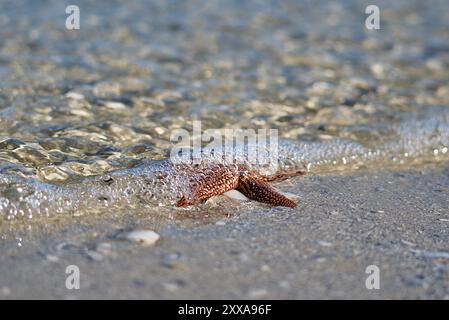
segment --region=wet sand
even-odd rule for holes
[[[447,1],[377,1],[381,11],[380,31],[365,28],[366,4],[359,1],[258,1],[142,1],[77,1],[81,11],[81,30],[65,29],[65,3],[56,0],[38,1],[0,2],[0,174],[14,174],[62,186],[85,177],[134,166],[144,160],[166,158],[174,143],[170,137],[180,127],[192,132],[192,120],[202,120],[202,130],[232,128],[262,129],[279,128],[279,138],[315,142],[337,138],[348,139],[374,149],[387,140],[404,116],[429,113],[438,118],[449,105],[449,13]],[[70,212],[46,218],[35,214],[31,221],[19,216],[17,222],[7,222],[5,212],[0,212],[0,299],[145,298],[189,299],[250,298],[264,299],[359,298],[449,298],[449,162],[443,159],[432,165],[403,164],[402,168],[384,169],[384,161],[369,167],[371,171],[348,170],[343,174],[303,176],[275,186],[300,198],[298,209],[272,208],[254,202],[244,203],[219,197],[202,206],[184,209],[170,207],[150,208],[142,204],[93,212]],[[162,238],[153,246],[144,246],[122,240],[120,234],[135,229],[155,230]],[[365,286],[367,265],[377,265],[380,270],[380,290],[368,290]],[[66,289],[67,265],[78,265],[81,274],[79,291]],[[5,200],[15,199],[17,188],[7,183]],[[413,141],[428,141],[421,131],[412,129]]]
[[[344,299],[449,298],[449,165],[443,164],[438,167],[428,166],[419,169],[371,171],[359,171],[349,175],[307,176],[278,184],[279,189],[299,195],[301,203],[297,209],[273,208],[253,203],[239,203],[219,197],[208,204],[211,208],[225,206],[237,207],[240,214],[226,216],[212,209],[208,216],[197,216],[189,210],[159,224],[152,224],[150,217],[115,216],[107,215],[92,219],[84,217],[59,225],[35,226],[19,241],[10,237],[1,243],[0,270],[0,295],[1,299],[20,298],[41,299],[45,298],[82,299],[86,298],[215,299],[324,299],[333,298]],[[158,232],[162,238],[153,246],[144,246],[119,240],[117,236],[122,230],[150,228]],[[79,267],[81,289],[69,290],[65,288],[66,266],[75,264]],[[368,290],[365,286],[367,265],[377,265],[380,270],[380,290]]]

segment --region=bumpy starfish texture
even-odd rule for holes
[[[256,201],[273,205],[278,206],[282,206],[294,208],[297,206],[297,203],[281,194],[275,190],[262,180],[254,176],[247,174],[243,174],[239,179],[238,185],[236,189],[242,193],[248,198]]]
[[[290,177],[303,174],[303,171],[284,172],[281,174],[269,177],[263,176],[242,166],[235,166],[217,165],[204,174],[198,179],[198,174],[191,182],[191,197],[183,196],[177,203],[177,207],[184,207],[200,203],[205,201],[209,198],[216,195],[222,194],[228,191],[235,189],[242,193],[249,199],[276,206],[283,206],[293,208],[297,207],[297,203],[283,195],[270,186],[267,182],[283,180]]]

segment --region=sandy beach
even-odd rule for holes
[[[2,241],[0,263],[0,294],[2,298],[63,299],[145,298],[154,299],[286,299],[449,299],[449,252],[447,248],[449,215],[449,167],[434,168],[427,166],[421,170],[365,172],[359,172],[349,175],[307,176],[296,179],[293,185],[285,183],[278,185],[280,189],[300,195],[301,204],[298,209],[270,208],[262,205],[240,203],[244,208],[237,214],[210,211],[209,217],[177,218],[157,226],[147,219],[126,217],[116,219],[107,215],[93,220],[81,218],[77,221],[49,227],[34,228],[21,242],[21,246],[14,245],[17,239]],[[154,229],[162,238],[153,246],[145,246],[118,239],[117,234],[129,229]],[[65,285],[67,265],[77,265],[80,270],[80,290],[68,290]],[[365,282],[368,275],[365,271],[368,265],[378,265],[380,272],[380,289],[366,289]],[[232,200],[217,198],[218,203],[227,203],[232,209]]]
[[[73,12],[60,0],[0,1],[0,299],[380,299],[449,299],[449,7],[446,0],[377,1],[379,29],[368,27],[367,3],[360,1],[258,1],[182,0],[76,1],[80,15],[79,29],[66,22]],[[271,207],[256,201],[240,201],[220,195],[184,209],[175,204],[192,204],[186,200],[217,185],[197,186],[213,179],[216,171],[180,170],[166,163],[178,141],[175,132],[184,131],[194,144],[205,131],[220,132],[227,129],[276,130],[276,146],[285,146],[273,162],[287,169],[297,168],[309,174],[273,183],[274,187],[299,203],[297,208]],[[284,197],[265,190],[258,199],[270,199]],[[72,270],[79,272],[79,289],[72,287]],[[230,177],[242,185],[241,171]],[[195,136],[195,123],[201,123],[201,132]]]

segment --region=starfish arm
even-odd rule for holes
[[[244,194],[244,195],[250,199],[261,202],[277,206],[283,206],[293,208],[297,207],[297,203],[290,199],[286,197],[271,187],[265,182],[261,179],[252,175],[245,174],[240,177],[238,183],[237,190]]]
[[[302,170],[292,170],[294,169],[286,171],[280,172],[278,172],[271,176],[260,176],[261,180],[266,181],[264,182],[282,181],[286,180],[290,178],[302,175],[304,175],[306,172]]]
[[[237,170],[231,170],[230,168],[223,166],[217,166],[205,174],[194,180],[192,184],[190,195],[185,195],[181,197],[175,205],[179,207],[184,207],[197,204],[203,202],[209,198],[216,195],[222,194],[237,187],[239,176]]]

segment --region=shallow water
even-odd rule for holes
[[[34,200],[26,203],[39,206],[38,217],[60,213],[68,216],[110,212],[146,212],[154,216],[160,211],[145,203],[135,203],[121,192],[111,192],[115,203],[93,208],[88,201],[81,207],[72,204],[83,200],[83,193],[66,193],[68,186],[76,190],[85,188],[84,177],[141,165],[144,160],[166,159],[175,143],[169,139],[174,130],[180,128],[192,130],[192,120],[202,120],[202,129],[243,128],[277,128],[282,142],[293,141],[293,146],[281,150],[282,162],[299,164],[317,175],[342,168],[348,172],[364,166],[374,169],[399,164],[404,168],[430,162],[448,162],[449,53],[449,8],[446,1],[432,1],[424,5],[419,1],[378,2],[382,11],[381,30],[372,32],[364,27],[364,6],[355,1],[330,3],[289,1],[281,2],[199,1],[103,2],[80,1],[81,29],[73,32],[65,29],[65,3],[58,1],[26,1],[18,3],[0,3],[0,190],[0,222],[17,216],[36,218],[36,210],[17,210],[11,215],[11,203],[17,208],[30,189]],[[355,166],[349,159],[355,155],[359,156]],[[132,173],[128,180],[137,178]]]

